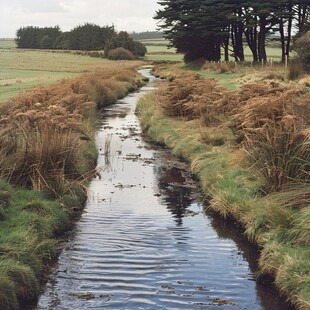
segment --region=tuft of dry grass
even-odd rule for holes
[[[226,90],[218,86],[216,80],[212,79],[206,80],[197,75],[191,73],[187,73],[181,77],[177,77],[167,85],[161,87],[158,92],[160,98],[161,106],[167,115],[175,117],[182,117],[190,120],[195,119],[199,119],[203,125],[212,126],[221,124],[222,115],[219,112],[224,112],[229,109],[229,106],[234,105],[234,95]]]
[[[309,259],[310,153],[310,133],[309,129],[310,111],[309,90],[294,83],[285,86],[276,81],[261,81],[243,86],[238,93],[231,94],[217,87],[215,80],[205,81],[193,74],[183,73],[183,79],[177,71],[164,69],[164,73],[171,77],[171,84],[162,86],[157,94],[149,95],[141,99],[138,108],[144,130],[153,140],[170,146],[174,153],[190,161],[192,171],[199,176],[211,209],[225,217],[238,221],[245,228],[245,233],[250,240],[258,243],[262,250],[260,261],[261,271],[271,274],[280,290],[289,297],[290,301],[301,309],[308,309],[310,297]]]
[[[246,151],[248,160],[250,165],[265,181],[265,191],[277,191],[281,189],[288,183],[301,182],[309,183],[309,165],[310,157],[309,131],[310,103],[307,95],[300,89],[283,87],[276,83],[271,84],[265,83],[254,85],[248,85],[244,86],[239,95],[239,106],[234,110],[233,117],[232,127],[236,135],[236,142],[240,144]]]
[[[118,99],[123,97],[129,92],[141,85],[141,79],[135,71],[125,67],[123,72],[115,67],[102,71],[95,71],[73,80],[65,80],[59,84],[47,87],[40,87],[20,95],[0,106],[0,176],[5,178],[16,184],[39,191],[47,191],[56,197],[71,193],[70,182],[80,184],[81,192],[85,192],[83,181],[91,176],[96,160],[96,152],[92,140],[94,125],[88,124],[95,121],[94,109],[113,103]]]
[[[202,67],[203,70],[209,70],[214,71],[220,73],[225,73],[229,72],[234,73],[237,71],[237,64],[234,62],[206,62]]]

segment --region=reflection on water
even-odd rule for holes
[[[286,309],[286,305],[282,303],[275,291],[269,286],[256,284],[254,274],[256,267],[257,251],[249,246],[235,226],[205,213],[203,204],[200,200],[201,194],[184,163],[176,160],[166,150],[154,149],[142,141],[140,129],[134,110],[137,99],[148,88],[139,93],[130,95],[119,104],[106,110],[102,122],[102,127],[97,136],[97,144],[100,151],[98,166],[101,170],[101,176],[91,182],[89,199],[84,213],[66,247],[59,258],[59,262],[38,304],[38,309],[228,309]],[[110,136],[108,167],[105,145]]]

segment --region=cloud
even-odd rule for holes
[[[13,37],[17,29],[22,26],[32,25],[37,26],[50,26],[59,25],[62,30],[66,31],[70,30],[76,26],[88,22],[97,24],[102,26],[114,24],[117,30],[137,31],[156,30],[156,25],[153,17],[159,6],[156,0],[83,0],[29,0],[25,1],[19,0],[0,0],[0,37]]]

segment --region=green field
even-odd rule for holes
[[[16,45],[14,40],[12,39],[0,39],[0,49],[7,49],[16,48]]]
[[[140,41],[147,47],[147,52],[146,59],[153,60],[171,60],[182,61],[184,55],[180,54],[176,54],[176,48],[168,48],[169,41],[165,39],[152,39],[150,40],[144,40]],[[266,47],[268,61],[281,61],[281,50],[274,41],[269,43],[267,43],[267,49]],[[252,55],[249,47],[245,47],[245,61],[252,61]],[[232,62],[235,59],[231,58]]]
[[[181,54],[177,54],[175,48],[168,48],[169,41],[165,39],[152,39],[148,40],[141,40],[140,42],[144,44],[145,45],[147,49],[147,53],[145,57],[146,60],[163,60],[178,61],[182,61],[183,59],[183,55]]]
[[[86,56],[77,55],[69,52],[53,51],[16,49],[14,40],[0,40],[0,101],[4,101],[14,96],[23,90],[28,89],[37,85],[44,85],[60,81],[61,79],[74,77],[82,73],[88,72],[106,66],[108,61],[100,58],[94,58]],[[146,45],[148,51],[144,60],[156,60],[183,61],[183,54],[177,54],[175,48],[168,48],[168,41],[164,39],[146,40],[140,41]],[[273,46],[267,47],[268,60],[279,61],[281,56],[281,49]],[[246,60],[251,61],[251,56],[250,49],[245,48]]]
[[[4,101],[24,90],[39,85],[44,85],[56,82],[66,78],[74,77],[80,74],[104,67],[106,67],[108,61],[100,58],[94,58],[86,56],[82,56],[69,53],[60,52],[56,52],[25,50],[2,48],[0,51],[0,101]]]

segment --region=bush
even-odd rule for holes
[[[126,49],[122,48],[115,48],[117,49],[110,50],[108,54],[108,59],[113,60],[133,60],[135,59],[135,55],[134,57],[133,53]]]
[[[147,52],[147,50],[144,44],[138,41],[134,41],[134,45],[135,55],[142,57],[144,57]]]
[[[306,33],[298,39],[296,41],[294,45],[294,47],[298,55],[300,60],[303,67],[306,71],[310,71],[310,31],[309,31]]]
[[[302,76],[303,72],[303,68],[301,63],[299,59],[294,59],[290,61],[288,68],[288,79],[291,80],[295,80]]]

